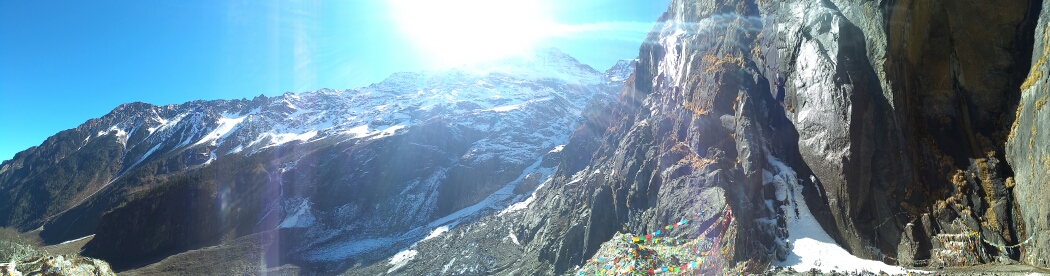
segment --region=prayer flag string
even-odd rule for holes
[[[732,212],[728,207],[719,218],[694,239],[684,239],[680,237],[668,237],[669,233],[664,231],[676,229],[699,219],[703,212],[694,215],[693,220],[683,219],[645,235],[619,234],[610,241],[603,244],[596,255],[591,259],[578,271],[578,275],[648,275],[669,273],[676,274],[688,273],[692,274],[699,273],[707,274],[716,272],[733,274],[725,266],[725,261],[733,258],[728,255],[732,254],[736,231]]]

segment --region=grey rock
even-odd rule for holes
[[[1018,234],[1019,242],[1028,242],[1026,246],[1020,248],[1020,260],[1031,265],[1050,269],[1050,205],[1046,204],[1050,199],[1050,107],[1046,106],[1050,89],[1050,67],[1047,63],[1050,35],[1047,31],[1050,26],[1050,2],[1043,2],[1036,29],[1031,70],[1021,87],[1020,100],[1006,146],[1006,159],[1013,169],[1014,177],[1006,180],[1006,186],[1013,186],[1012,193],[1017,202],[1016,207],[1019,214],[1022,230]]]
[[[919,230],[914,224],[910,223],[905,226],[897,250],[896,260],[901,264],[910,264],[917,260],[916,255],[919,249],[919,243],[916,237],[916,231]]]
[[[873,133],[887,129],[875,129],[876,104],[873,95],[881,94],[878,80],[865,55],[865,38],[863,32],[847,19],[829,1],[820,1],[798,7],[807,11],[789,20],[798,22],[798,28],[785,31],[797,55],[789,58],[793,64],[786,82],[786,102],[796,110],[790,116],[800,135],[798,142],[802,155],[824,187],[841,243],[855,254],[864,254],[861,249],[873,243],[870,230],[876,214],[872,208],[872,167],[875,144]]]

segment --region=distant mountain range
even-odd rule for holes
[[[119,269],[146,264],[181,251],[217,244],[234,237],[285,228],[297,246],[279,252],[298,262],[362,262],[424,237],[436,226],[449,227],[507,207],[527,197],[534,187],[549,177],[571,132],[583,122],[579,112],[594,98],[612,99],[633,69],[634,61],[622,61],[604,74],[553,48],[531,55],[441,72],[397,73],[371,86],[341,91],[326,89],[305,93],[237,100],[194,101],[178,105],[156,106],[144,103],[123,104],[104,116],[58,134],[4,162],[0,171],[1,208],[0,223],[26,230],[43,227],[41,235],[49,244],[94,235],[83,254],[103,258]]]

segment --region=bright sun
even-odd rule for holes
[[[532,48],[537,41],[545,37],[549,26],[553,26],[553,22],[539,0],[391,0],[394,18],[398,23],[400,28],[424,54],[439,66],[447,66],[484,61],[527,52]]]

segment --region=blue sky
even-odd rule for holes
[[[475,32],[448,33],[428,26],[459,29],[431,22],[466,16],[488,20],[477,26],[494,26],[520,33],[514,26],[500,27],[498,18],[515,18],[517,22],[539,16],[560,31],[534,35],[529,47],[556,47],[598,70],[605,70],[620,59],[634,58],[646,33],[671,0],[514,0],[506,3],[534,3],[535,11],[520,17],[524,8],[514,6],[509,12],[496,5],[485,5],[488,10],[442,10],[431,7],[416,10],[412,0],[290,1],[205,1],[191,0],[169,1],[40,1],[0,1],[0,160],[10,159],[15,153],[43,142],[49,136],[104,115],[121,103],[140,101],[158,105],[183,103],[190,100],[235,99],[329,88],[344,89],[366,86],[399,71],[441,70],[449,67],[448,59],[434,57],[447,49],[462,49]],[[489,33],[476,36],[510,39]],[[460,38],[455,41],[439,41],[443,37]],[[473,0],[456,0],[473,7]],[[447,48],[433,48],[436,43]]]

